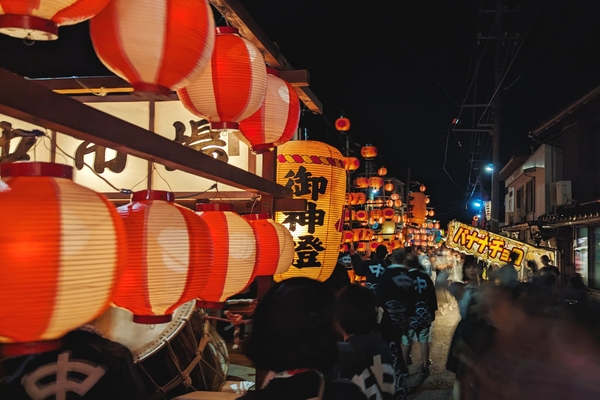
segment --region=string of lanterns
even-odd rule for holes
[[[256,276],[287,272],[295,250],[290,231],[271,219],[251,216],[244,218],[232,211],[230,204],[197,204],[197,213],[174,203],[174,193],[150,190],[135,192],[129,204],[116,208],[104,196],[72,182],[72,167],[53,163],[28,162],[0,164],[0,174],[5,183],[0,193],[0,204],[6,212],[0,214],[0,225],[11,228],[0,230],[0,251],[3,255],[3,266],[0,270],[0,279],[6,285],[0,293],[0,341],[2,353],[6,355],[28,354],[52,349],[61,345],[57,340],[69,331],[94,319],[106,311],[112,302],[132,312],[136,323],[155,324],[170,321],[172,313],[179,305],[195,299],[205,306],[219,307],[229,297],[245,289]]]

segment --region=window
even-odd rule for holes
[[[575,272],[580,274],[585,284],[588,285],[588,227],[582,228],[576,228],[575,231],[574,252],[574,256]]]
[[[530,213],[535,211],[535,187],[534,183],[535,181],[536,180],[532,179],[526,183],[525,188],[525,203],[526,213]]]
[[[524,188],[522,187],[518,189],[516,195],[516,208],[518,209],[522,209],[524,201]]]
[[[594,233],[593,240],[593,255],[592,262],[590,266],[589,271],[588,285],[593,288],[600,289],[600,228],[598,227],[593,228]]]

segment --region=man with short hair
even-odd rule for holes
[[[518,273],[515,267],[515,263],[520,254],[512,250],[509,256],[509,261],[505,265],[498,269],[496,276],[499,280],[500,285],[508,287],[514,287],[518,282]]]
[[[376,249],[373,259],[367,260],[359,260],[354,263],[354,271],[356,275],[366,277],[365,287],[369,288],[373,293],[377,293],[381,278],[386,268],[385,258],[386,258],[388,251],[387,247],[384,245],[379,245]]]
[[[541,261],[543,265],[543,266],[539,271],[540,275],[543,276],[553,275],[553,279],[547,279],[552,283],[559,283],[560,273],[559,269],[557,267],[550,264],[550,260],[548,256],[546,255],[545,255],[541,257]]]

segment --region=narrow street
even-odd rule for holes
[[[442,315],[438,310],[434,323],[432,332],[433,338],[433,344],[430,356],[432,363],[430,367],[431,375],[421,383],[420,370],[421,366],[420,357],[420,350],[418,344],[413,344],[412,355],[413,364],[409,368],[410,376],[407,381],[408,386],[413,388],[408,398],[411,400],[447,400],[452,399],[452,390],[454,379],[454,374],[446,370],[445,366],[449,347],[454,330],[459,321],[459,314],[457,309],[446,311],[446,315]]]

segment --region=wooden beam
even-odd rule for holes
[[[242,36],[253,43],[263,55],[267,64],[272,67],[282,71],[286,71],[294,69],[286,59],[275,44],[270,40],[266,34],[250,14],[243,6],[239,0],[208,0],[224,17],[231,26],[238,28]],[[314,113],[322,114],[323,110],[322,104],[308,86],[296,86],[295,88],[301,101]]]
[[[76,100],[53,92],[34,82],[29,81],[6,70],[0,68],[0,113],[37,125],[125,153],[228,185],[275,198],[292,198],[292,191],[269,180],[230,165],[132,124],[83,104]]]
[[[280,78],[288,82],[294,87],[308,87],[310,82],[310,76],[308,70],[285,70],[280,72]]]

